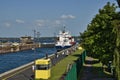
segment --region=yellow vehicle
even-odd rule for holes
[[[51,63],[50,59],[39,59],[35,61],[35,79],[46,79],[50,78],[51,74]]]
[[[80,50],[84,49],[83,48],[79,46],[78,49]]]

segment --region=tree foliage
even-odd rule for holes
[[[114,63],[116,74],[117,79],[120,80],[120,12],[118,15],[119,18],[113,21],[112,24],[114,27],[114,29],[113,30],[116,35],[116,47],[114,51]]]
[[[117,6],[116,8],[115,4],[110,4],[110,2],[109,2],[101,9],[99,9],[99,13],[97,14],[96,15],[92,20],[90,24],[88,24],[87,29],[85,32],[80,34],[81,41],[82,43],[81,42],[82,47],[83,47],[90,53],[91,53],[92,56],[100,59],[100,60],[103,64],[107,64],[109,62],[107,61],[112,61],[113,59],[113,55],[115,46],[115,42],[116,38],[115,33],[113,31],[114,26],[113,25],[113,21],[117,18],[117,14],[118,14],[116,11]]]

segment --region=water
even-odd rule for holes
[[[12,53],[4,54],[0,54],[0,74],[7,71],[20,66],[33,61],[36,59],[44,57],[46,53],[49,55],[55,53],[56,51],[56,49],[54,48],[39,48],[34,51],[35,50],[29,50],[23,51]],[[43,43],[53,43],[55,41],[54,38],[40,38],[38,41],[36,38],[36,41]],[[9,42],[7,41],[12,42],[20,42],[20,39],[18,38],[0,38],[0,42]]]
[[[56,51],[56,49],[54,48],[38,48],[35,50],[29,50],[17,52],[13,53],[3,54],[0,55],[0,74],[7,71],[20,66],[33,61],[36,59],[44,57],[46,53],[49,55],[55,53]]]

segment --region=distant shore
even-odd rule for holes
[[[26,44],[14,45],[0,46],[0,54],[8,53],[21,51],[26,50],[32,49],[35,48],[39,48],[40,46],[40,44],[36,44],[38,43],[34,44]]]
[[[46,43],[41,43],[27,44],[21,44],[21,43],[18,45],[12,45],[4,46],[0,46],[0,54],[3,54],[8,53],[21,51],[26,50],[30,50],[30,49],[34,50],[34,48],[42,48],[40,47],[44,48],[42,47],[47,48],[49,48],[53,47],[51,48],[55,47],[55,44],[53,43],[48,43],[50,44]]]

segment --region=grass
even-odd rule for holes
[[[82,50],[77,50],[77,51],[65,58],[59,62],[54,66],[52,67],[51,72],[51,78],[48,80],[59,80],[59,79],[65,72],[68,64],[72,63],[79,58],[78,57],[78,56],[75,55],[80,55],[82,52]]]

